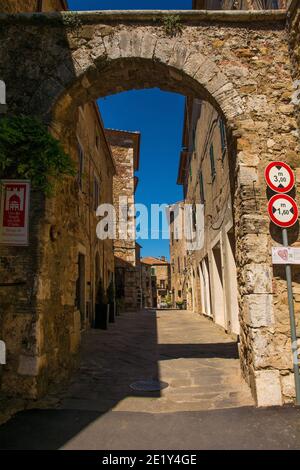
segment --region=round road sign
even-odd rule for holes
[[[281,227],[285,228],[293,226],[297,222],[298,218],[298,208],[296,203],[294,199],[287,195],[283,194],[277,194],[270,199],[268,203],[268,209],[269,215],[273,223]]]
[[[268,186],[275,192],[282,193],[286,193],[290,191],[293,187],[295,183],[295,179],[294,174],[290,166],[283,162],[272,162],[265,168],[265,178]]]

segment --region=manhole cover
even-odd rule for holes
[[[166,388],[170,385],[169,384],[165,382],[153,380],[143,380],[132,383],[130,386],[133,390],[140,391],[158,391]]]

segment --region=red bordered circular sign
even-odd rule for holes
[[[294,199],[287,195],[283,194],[277,194],[270,199],[268,203],[268,210],[270,218],[275,225],[285,228],[293,226],[297,222],[299,213],[297,205]]]
[[[294,173],[290,167],[290,166],[283,162],[278,161],[276,162],[272,162],[266,167],[265,172],[265,177],[267,184],[274,192],[281,193],[286,193],[290,191],[293,187],[295,183],[295,178]]]

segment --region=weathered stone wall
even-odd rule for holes
[[[171,280],[172,300],[175,307],[177,301],[185,301],[187,296],[187,277],[185,273],[185,270],[187,266],[187,256],[186,245],[184,236],[180,237],[179,232],[180,228],[183,236],[184,234],[184,218],[183,211],[184,203],[180,202],[172,207],[174,214],[174,219],[170,221],[170,264]]]
[[[124,295],[123,301],[126,310],[136,310],[140,308],[139,295],[141,287],[140,272],[136,250],[135,233],[135,216],[131,209],[134,205],[135,201],[135,181],[134,174],[138,167],[139,141],[140,137],[140,133],[133,133],[106,129],[106,136],[111,147],[116,167],[116,174],[113,179],[113,200],[116,213],[116,238],[114,241],[114,252],[116,268],[122,272]],[[128,210],[123,216],[126,223],[127,221],[127,232],[123,237],[120,233],[120,218],[120,198],[125,198]],[[122,209],[122,213],[126,210],[126,206]]]
[[[264,179],[264,169],[267,163],[276,159],[283,159],[297,170],[298,142],[296,133],[297,125],[293,107],[290,103],[293,80],[289,55],[289,45],[285,14],[281,12],[262,13],[232,12],[192,12],[181,14],[183,27],[182,34],[169,37],[161,23],[164,13],[155,12],[101,13],[86,13],[78,15],[76,24],[67,20],[68,15],[43,16],[35,19],[30,16],[15,18],[12,24],[7,17],[1,17],[0,39],[3,46],[0,51],[0,78],[8,83],[8,104],[10,111],[37,114],[50,121],[63,142],[77,107],[100,96],[134,88],[158,87],[207,100],[221,113],[227,124],[234,167],[231,172],[234,182],[233,206],[240,301],[241,347],[241,359],[244,373],[258,399],[259,404],[281,404],[283,399],[281,388],[281,371],[291,371],[291,357],[288,331],[283,335],[279,328],[283,323],[288,330],[288,307],[281,301],[282,291],[275,278],[261,282],[262,268],[271,269],[271,247],[279,236],[272,228],[272,238],[269,232],[269,222],[266,210],[266,191]],[[258,300],[263,307],[258,318],[256,314]],[[273,360],[276,352],[279,361]]]
[[[80,332],[93,322],[94,307],[97,284],[96,279],[102,278],[104,289],[108,287],[110,275],[114,270],[113,248],[111,240],[103,241],[98,240],[96,234],[97,220],[95,214],[94,178],[97,177],[100,185],[100,197],[98,203],[105,202],[112,203],[112,182],[114,167],[105,145],[104,134],[99,123],[96,110],[93,103],[85,106],[74,118],[74,125],[68,129],[69,137],[64,141],[65,149],[73,158],[78,169],[78,138],[84,153],[84,162],[82,184],[80,189],[77,178],[66,178],[62,185],[57,186],[54,197],[44,200],[38,192],[33,192],[31,199],[30,230],[30,248],[1,248],[1,283],[6,284],[0,291],[3,308],[1,318],[1,338],[7,343],[8,364],[2,370],[1,391],[8,396],[19,396],[23,398],[35,398],[45,393],[51,384],[59,382],[67,376],[76,364],[77,354],[80,343]],[[78,258],[79,252],[85,256],[85,281],[84,308],[80,312],[75,300],[78,295],[76,288],[79,273]],[[97,133],[101,139],[102,144],[97,149],[95,143]],[[95,259],[98,253],[100,261],[97,274]]]
[[[152,293],[151,272],[151,266],[141,263],[141,273],[142,287],[142,291],[143,307],[153,307],[152,302]]]

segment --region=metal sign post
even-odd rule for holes
[[[288,195],[284,194],[288,192],[293,188],[295,181],[294,173],[288,165],[282,162],[272,162],[267,167],[265,171],[265,177],[267,184],[271,190],[277,193],[268,201],[268,210],[271,221],[278,226],[282,228],[282,235],[283,247],[290,249],[288,243],[288,235],[287,228],[292,226],[297,222],[299,214],[298,207],[294,199]],[[285,264],[285,268],[287,287],[289,312],[290,322],[294,377],[296,396],[296,404],[300,406],[300,381],[297,337],[294,304],[292,281],[291,261],[289,258],[289,251],[284,249],[287,253],[280,253],[279,249],[280,262],[275,264]]]
[[[295,317],[294,308],[293,290],[292,285],[292,278],[291,265],[286,263],[285,268],[287,285],[288,299],[289,311],[291,331],[291,336],[293,359],[293,366],[295,383],[296,397],[296,404],[300,406],[300,377],[299,372],[298,353],[298,349],[297,338]],[[288,236],[287,229],[283,227],[282,234],[283,246],[288,247]]]

